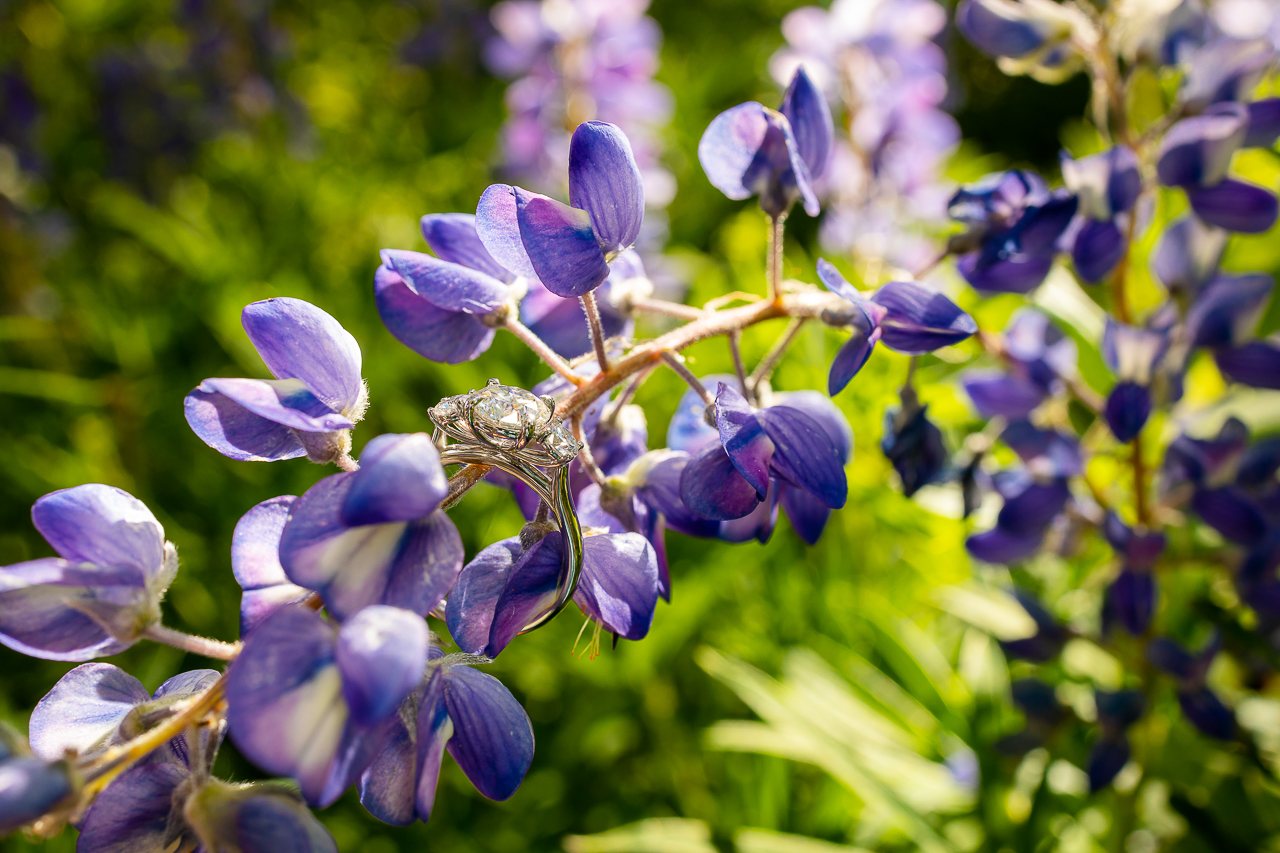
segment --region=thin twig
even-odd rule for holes
[[[669,350],[661,353],[662,360],[679,376],[684,380],[687,385],[699,395],[706,405],[711,405],[715,402],[713,397],[701,382],[685,365],[681,356]]]
[[[441,509],[448,510],[461,501],[468,491],[481,481],[489,469],[489,466],[477,464],[468,464],[452,476],[448,482],[448,491],[445,497],[441,502]]]
[[[708,311],[684,304],[658,299],[637,297],[630,300],[631,306],[637,310],[683,319],[694,320],[702,318]]]
[[[530,348],[549,366],[559,375],[575,386],[580,386],[585,382],[584,378],[573,372],[569,365],[530,329],[524,325],[513,315],[508,315],[502,326],[512,333]]]
[[[784,244],[784,225],[786,216],[784,214],[770,220],[770,226],[768,234],[768,252],[766,278],[767,290],[767,298],[772,301],[779,301],[781,292],[780,288],[782,277],[782,263]]]
[[[240,643],[229,643],[185,633],[160,624],[154,624],[146,630],[145,635],[148,639],[206,657],[224,660],[233,660],[240,651]]]
[[[609,369],[609,361],[605,345],[605,340],[598,306],[593,292],[589,291],[580,297],[581,301],[588,323],[591,339],[597,362],[602,373]]]
[[[591,480],[598,485],[603,486],[607,478],[594,459],[589,445],[585,438],[580,418],[574,417],[571,422],[573,435],[583,444],[578,454],[578,460]]]
[[[775,342],[767,354],[759,363],[748,379],[750,391],[754,395],[761,383],[769,378],[806,322],[806,318],[798,317],[792,319],[783,333]]]

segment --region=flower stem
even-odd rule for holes
[[[751,386],[749,385],[740,346],[741,332],[736,329],[727,335],[729,347],[734,366],[734,369],[744,396],[750,399],[752,394]]]
[[[441,509],[446,511],[454,506],[482,479],[489,469],[489,465],[469,464],[462,468],[448,480],[448,491],[445,497],[441,502]]]
[[[606,350],[603,329],[598,306],[593,292],[587,292],[580,297],[589,326],[591,339],[597,362],[601,372],[608,370],[609,362]]]
[[[1134,492],[1136,521],[1141,525],[1150,526],[1150,509],[1148,504],[1147,485],[1147,475],[1142,437],[1141,432],[1132,440],[1132,465],[1134,477]]]
[[[228,643],[185,633],[156,623],[144,632],[147,638],[182,650],[207,657],[222,660],[233,660],[240,650],[240,643]]]
[[[807,318],[797,317],[791,320],[783,334],[777,339],[767,354],[759,363],[748,379],[749,387],[754,396],[761,383],[767,380],[779,363],[805,323]]]
[[[663,361],[693,390],[698,394],[706,405],[714,404],[714,399],[706,388],[701,382],[685,365],[681,356],[672,351],[668,350],[660,354]]]
[[[602,422],[610,424],[614,423],[622,409],[631,402],[640,387],[656,369],[657,365],[653,364],[637,372],[629,383],[605,412],[601,418]]]
[[[770,301],[778,301],[780,297],[780,289],[782,274],[782,264],[784,244],[784,226],[786,214],[770,219],[770,228],[768,234],[767,283],[767,296]]]
[[[584,383],[584,378],[574,373],[567,363],[530,329],[513,316],[507,316],[503,327],[512,333],[539,356],[554,372],[575,386],[579,386]]]
[[[697,320],[704,316],[708,311],[696,307],[660,299],[644,298],[632,298],[629,304],[636,310],[689,320]]]
[[[345,452],[334,458],[334,464],[341,470],[345,472],[353,472],[359,469],[359,463],[349,455],[350,454]]]
[[[571,422],[573,435],[583,443],[577,458],[591,480],[598,485],[603,486],[607,478],[595,461],[588,443],[585,439],[580,417],[574,417]]]

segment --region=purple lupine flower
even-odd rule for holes
[[[609,276],[609,264],[637,241],[644,214],[644,187],[628,141],[618,126],[594,120],[577,126],[569,150],[569,205],[520,188],[497,183],[484,191],[477,208],[475,225],[481,241],[492,257],[510,271],[540,280],[553,294],[567,298],[579,297],[598,288]]]
[[[1234,714],[1206,684],[1209,669],[1221,646],[1221,638],[1216,633],[1200,651],[1191,653],[1174,641],[1164,637],[1153,640],[1147,647],[1147,657],[1156,666],[1176,679],[1178,700],[1184,715],[1195,727],[1208,736],[1221,740],[1229,740],[1234,736],[1236,725]]]
[[[1227,176],[1232,154],[1245,143],[1249,126],[1249,112],[1243,105],[1231,102],[1216,104],[1200,115],[1184,119],[1173,126],[1164,137],[1157,162],[1157,174],[1161,184],[1184,188],[1193,212],[1207,223],[1233,232],[1260,233],[1269,230],[1276,220],[1280,207],[1274,194],[1261,186]]]
[[[756,409],[730,384],[721,381],[714,406],[719,440],[699,450],[681,475],[680,492],[684,504],[695,513],[709,519],[736,519],[747,515],[768,497],[771,478],[800,489],[829,508],[843,507],[848,494],[843,464],[847,451],[832,436],[828,428],[798,407],[782,404]]]
[[[1264,38],[1240,38],[1224,35],[1211,40],[1190,55],[1186,74],[1179,92],[1179,101],[1187,113],[1208,112],[1215,106],[1227,102],[1247,101],[1277,60],[1277,49]]]
[[[821,208],[811,183],[825,171],[830,154],[834,132],[830,111],[825,99],[802,68],[797,68],[777,112],[753,101],[739,105],[717,115],[705,130],[698,147],[699,160],[710,182],[733,201],[759,195],[761,208],[772,218],[776,219],[786,214],[797,199],[803,199],[803,207],[809,216],[817,216]]]
[[[241,752],[266,772],[296,778],[308,803],[323,807],[333,802],[373,761],[400,704],[420,685],[428,658],[429,633],[422,617],[408,611],[382,605],[369,606],[350,616],[339,628],[303,605],[284,605],[269,615],[246,637],[243,648],[229,670],[226,691],[230,735]]]
[[[473,215],[454,213],[422,216],[421,231],[436,257],[418,252],[384,249],[374,278],[375,294],[379,314],[392,335],[419,354],[433,361],[455,364],[474,359],[488,349],[494,336],[495,318],[512,309],[509,303],[518,298],[524,285],[519,277],[494,260],[479,239]]]
[[[1190,346],[1215,349],[1240,346],[1249,342],[1268,303],[1274,286],[1274,279],[1268,274],[1256,273],[1242,276],[1220,275],[1207,285],[1186,312],[1186,336]]]
[[[1064,183],[1078,197],[1081,222],[1072,245],[1072,257],[1078,273],[1086,282],[1099,282],[1112,271],[1126,251],[1122,228],[1135,205],[1142,188],[1137,156],[1129,147],[1121,145],[1100,153],[1075,160],[1063,154],[1062,165]]]
[[[560,535],[551,532],[525,550],[516,536],[485,548],[465,567],[449,597],[445,616],[452,638],[464,651],[495,658],[522,629],[553,604],[562,563],[563,547]],[[585,537],[582,573],[573,600],[590,619],[620,638],[639,641],[649,632],[659,596],[659,578],[655,548],[641,535],[630,532],[611,532]]]
[[[1057,699],[1053,686],[1035,678],[1018,678],[1011,683],[1012,700],[1024,712],[1025,722],[1023,729],[1000,739],[995,745],[995,749],[1004,754],[1023,755],[1035,748],[1044,746],[1068,718],[1071,712]]]
[[[1021,309],[1014,314],[1004,332],[1004,371],[977,370],[965,372],[962,385],[980,415],[985,418],[1002,417],[1012,420],[1024,419],[1041,403],[1059,390],[1063,380],[1075,372],[1077,352],[1075,342],[1043,313],[1034,309]]]
[[[1038,550],[1048,529],[1070,500],[1069,478],[1084,470],[1076,439],[1054,430],[1041,430],[1024,421],[1009,424],[1001,438],[1023,461],[1025,468],[999,472],[992,477],[993,486],[1004,500],[995,528],[970,536],[966,542],[966,548],[972,556],[989,563],[1011,563],[1026,559]]]
[[[966,233],[952,238],[950,248],[959,255],[956,268],[970,285],[981,291],[1027,293],[1042,282],[1051,268],[1059,239],[1070,224],[1078,205],[1077,197],[1065,190],[1051,190],[1039,175],[1022,169],[990,174],[974,184],[958,189],[948,204],[948,214],[967,228]]]
[[[176,548],[165,540],[162,526],[142,503],[121,489],[99,484],[87,484],[44,495],[32,508],[33,525],[60,556],[33,560],[0,568],[0,643],[24,654],[54,660],[79,661],[116,654],[129,647],[160,619],[159,601],[178,571]]]
[[[240,608],[240,631],[243,636],[281,605],[301,602],[312,594],[311,590],[290,582],[280,561],[280,541],[288,516],[297,498],[293,496],[281,496],[260,503],[244,515],[237,524],[232,537],[231,560],[234,577],[243,590]]]
[[[1214,352],[1215,361],[1220,371],[1232,381],[1253,387],[1275,390],[1280,390],[1280,340],[1273,338],[1253,341],[1237,346],[1220,348]]]
[[[72,798],[77,786],[68,763],[60,760],[50,762],[30,755],[18,734],[6,725],[0,724],[0,837],[38,819]]]
[[[1225,230],[1206,224],[1196,216],[1186,216],[1175,221],[1166,228],[1152,254],[1151,267],[1153,273],[1173,296],[1187,300],[1195,297],[1217,274],[1229,235]]]
[[[1125,524],[1115,512],[1108,512],[1103,525],[1103,534],[1121,561],[1121,571],[1108,587],[1104,600],[1102,618],[1104,633],[1108,633],[1117,622],[1131,634],[1137,636],[1143,634],[1150,625],[1156,607],[1157,585],[1153,568],[1166,547],[1166,537],[1161,531],[1147,532],[1132,528]]]
[[[1036,624],[1036,634],[1027,638],[1000,642],[1001,647],[1008,657],[1042,663],[1055,659],[1061,652],[1070,635],[1070,630],[1053,617],[1033,595],[1021,589],[1014,589],[1013,593],[1021,606],[1032,618]]]
[[[911,497],[922,487],[939,481],[945,473],[949,458],[942,432],[927,417],[928,406],[910,405],[904,402],[903,406],[886,408],[884,419],[884,430],[880,448],[898,473],[904,496]]]
[[[439,506],[448,491],[448,482],[435,447],[427,433],[378,436],[363,449],[360,470],[333,475],[319,482],[292,504],[279,541],[280,564],[291,583],[319,592],[329,612],[340,620],[371,604],[393,605],[424,616],[440,603],[461,570],[464,554],[457,528]]]
[[[392,825],[406,825],[418,818],[428,821],[433,807],[443,754],[446,748],[479,792],[491,800],[506,800],[515,793],[531,765],[534,752],[534,734],[528,716],[509,690],[494,677],[473,668],[474,659],[464,655],[446,655],[432,646],[430,670],[427,680],[410,695],[392,719],[380,752],[360,779],[360,800],[374,817]]]
[[[1117,380],[1109,394],[1104,409],[1104,415],[1113,434],[1119,442],[1132,442],[1146,423],[1152,410],[1152,383],[1156,376],[1159,365],[1169,346],[1169,336],[1155,329],[1125,325],[1108,318],[1102,344],[1102,356]]]
[[[1123,690],[1114,692],[1095,690],[1095,697],[1099,733],[1090,753],[1087,770],[1091,792],[1096,792],[1110,785],[1129,760],[1131,750],[1126,731],[1140,719],[1145,710],[1145,696],[1136,690]]]
[[[840,316],[827,318],[832,325],[847,325],[853,334],[837,353],[828,376],[828,390],[831,397],[841,391],[866,362],[878,341],[893,351],[910,355],[924,354],[965,340],[978,330],[975,321],[945,296],[913,282],[899,281],[887,282],[868,299],[849,283],[830,262],[819,258],[817,270],[820,279],[826,287],[849,304],[849,309]]]
[[[1088,20],[1076,10],[1043,0],[965,0],[956,9],[956,25],[969,41],[989,56],[1000,60],[1000,69],[1009,74],[1030,74],[1043,82],[1062,82],[1080,67],[1081,61],[1072,44],[1073,34],[1089,26]]]
[[[170,678],[151,695],[134,676],[108,663],[87,663],[69,671],[36,706],[30,719],[30,739],[32,751],[39,757],[52,762],[71,754],[81,758],[92,756],[138,735],[150,725],[148,719],[170,706],[205,690],[218,679],[219,673],[213,670],[193,670]],[[192,750],[183,733],[149,755],[148,761],[187,764]],[[207,742],[203,754],[211,760],[221,736],[220,731],[213,736],[201,735]]]
[[[206,444],[234,460],[269,461],[307,456],[310,460],[326,464],[350,450],[350,432],[367,407],[367,390],[361,376],[361,355],[357,342],[333,317],[308,302],[291,298],[275,298],[249,304],[241,315],[245,331],[275,380],[208,378],[185,398],[185,416],[192,429]]]

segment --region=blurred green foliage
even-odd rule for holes
[[[0,155],[0,565],[50,552],[27,520],[30,503],[45,493],[85,482],[111,483],[132,492],[153,509],[178,547],[183,567],[166,601],[166,621],[183,630],[234,640],[239,604],[229,567],[230,534],[241,513],[276,494],[300,494],[328,471],[297,461],[276,464],[232,463],[200,443],[182,420],[182,397],[206,376],[265,376],[238,322],[246,302],[284,294],[309,300],[335,315],[360,341],[373,405],[355,434],[356,450],[378,433],[424,429],[427,406],[493,377],[528,387],[546,371],[505,333],[479,361],[453,368],[427,363],[396,342],[378,322],[370,287],[379,247],[422,248],[417,217],[432,211],[470,210],[489,179],[504,86],[480,70],[478,38],[486,9],[461,0],[280,1],[264,13],[286,43],[258,68],[275,89],[275,110],[235,107],[239,118],[174,149],[156,112],[126,110],[124,124],[143,157],[119,170],[103,124],[110,119],[101,57],[129,50],[164,71],[191,49],[192,36],[174,25],[175,5],[165,0],[11,0],[0,4],[0,68],[21,71],[41,106],[38,165]],[[570,839],[571,850],[738,850],[765,853],[878,849],[1119,850],[1134,827],[1187,850],[1257,849],[1280,829],[1276,784],[1255,759],[1211,748],[1179,719],[1168,695],[1139,747],[1168,781],[1087,797],[1079,785],[1088,740],[1083,730],[1019,763],[994,754],[990,745],[1021,725],[1006,696],[1010,672],[991,637],[949,613],[938,589],[968,582],[972,569],[962,547],[966,526],[901,497],[878,447],[881,413],[893,401],[907,365],[902,357],[882,353],[839,401],[855,431],[849,502],[816,548],[805,548],[784,523],[768,546],[731,546],[670,536],[674,596],[643,643],[625,643],[593,660],[573,656],[579,621],[572,614],[514,644],[491,669],[526,703],[539,750],[523,788],[507,803],[490,803],[448,761],[431,824],[398,829],[373,821],[350,794],[320,815],[347,853],[559,850],[566,835],[581,836],[652,818],[680,818],[606,836]],[[775,100],[764,64],[781,40],[777,24],[795,0],[656,0],[652,9],[666,36],[660,78],[677,94],[676,119],[667,134],[679,199],[671,207],[672,251],[696,304],[735,289],[760,292],[766,221],[756,209],[728,202],[705,182],[693,154],[704,126],[718,110],[752,97]],[[1079,120],[1087,88],[1079,80],[1059,90],[999,77],[991,63],[959,47],[957,91],[971,96],[960,116],[968,143],[951,169],[965,179],[1008,162],[1053,166],[1060,124]],[[37,661],[0,648],[0,718],[25,728],[26,715],[69,665]],[[469,553],[513,533],[521,520],[507,493],[482,487],[453,512]],[[824,388],[826,367],[841,339],[815,323],[775,376],[776,389]],[[143,643],[114,660],[150,686],[204,661]],[[945,425],[973,427],[947,380],[958,366],[936,358],[925,360],[924,401]],[[1114,660],[1090,646],[1063,663],[1087,719],[1089,685],[1115,678]],[[639,393],[649,415],[651,446],[659,447],[679,380],[661,371]],[[1039,584],[1064,592],[1106,561],[1098,547],[1071,566],[1033,566]],[[812,281],[815,223],[794,215],[787,273]],[[701,344],[689,352],[698,373],[732,368],[723,340]],[[1251,267],[1276,267],[1279,253],[1263,237],[1235,250]],[[448,33],[428,64],[414,64],[405,47],[424,32]],[[984,327],[999,327],[1016,304],[1012,299],[970,305]],[[766,351],[782,324],[750,330],[742,344],[749,363]],[[235,780],[257,777],[228,743],[218,773]],[[217,73],[244,75],[252,50],[231,51]],[[1252,169],[1275,186],[1276,158],[1261,154]],[[973,756],[981,782],[971,790],[961,783],[965,755]],[[1096,584],[1067,603],[1084,614],[1100,594]],[[1280,732],[1280,705],[1260,707],[1256,715]],[[224,22],[252,4],[212,3]],[[203,95],[181,79],[181,104],[198,106]],[[1094,354],[1085,377],[1107,382]],[[72,850],[68,829],[46,849]],[[29,850],[20,838],[0,842],[5,851]]]

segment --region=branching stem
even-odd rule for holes
[[[796,317],[791,320],[783,334],[777,339],[769,351],[748,378],[748,387],[754,396],[761,383],[768,379],[800,332],[806,321],[804,317]]]
[[[573,434],[583,445],[578,454],[578,460],[591,480],[598,485],[602,486],[605,484],[606,476],[595,461],[589,445],[585,439],[580,417],[574,417],[571,422]]]
[[[713,405],[714,399],[701,381],[684,365],[682,357],[670,350],[661,352],[661,359],[693,390],[698,394],[706,405]]]
[[[512,314],[507,316],[503,327],[512,333],[532,350],[549,366],[559,375],[575,386],[583,385],[584,379],[573,372],[569,365],[530,329],[524,325]]]

